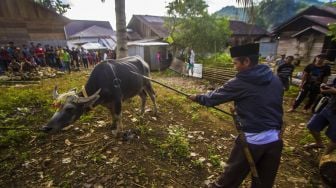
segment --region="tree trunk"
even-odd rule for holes
[[[126,21],[125,10],[125,0],[115,0],[115,4],[116,22],[116,31],[117,41],[117,45],[116,49],[117,59],[122,58],[128,56],[127,41]]]
[[[322,156],[320,161],[319,168],[320,174],[322,179],[324,183],[331,187],[336,187],[336,152],[333,152],[333,153],[326,155]]]

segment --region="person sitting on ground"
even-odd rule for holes
[[[317,97],[320,92],[320,87],[321,83],[326,83],[328,79],[328,76],[330,76],[331,72],[330,66],[325,64],[324,62],[325,58],[325,54],[320,54],[315,57],[315,58],[313,62],[305,67],[303,75],[301,84],[300,85],[300,89],[301,89],[292,106],[292,108],[288,110],[288,112],[292,112],[296,110],[297,107],[303,102],[304,98],[308,95],[309,98],[305,106],[304,105],[304,110],[307,112],[311,107],[314,103]]]
[[[27,59],[24,59],[21,63],[21,72],[24,73],[28,73],[26,72],[30,73],[34,71],[37,72],[36,66],[37,67],[36,63],[32,62]],[[30,58],[31,60],[35,60],[31,57]]]
[[[330,94],[331,96],[328,102],[327,106],[326,106],[318,113],[313,115],[311,119],[309,121],[307,125],[307,127],[314,138],[315,139],[315,143],[305,145],[306,148],[320,148],[324,147],[323,142],[320,135],[320,132],[327,127],[327,129],[325,132],[326,136],[330,139],[330,142],[324,153],[325,154],[329,154],[335,150],[336,148],[336,78],[335,78],[332,84],[328,85],[322,84],[320,88],[321,89],[321,93],[326,94]]]
[[[8,66],[8,69],[9,73],[16,75],[19,75],[20,73],[21,66],[20,63],[19,63],[14,59],[13,58]]]
[[[295,68],[295,67],[292,63],[292,62],[294,58],[293,56],[287,56],[285,59],[285,63],[281,64],[278,68],[276,72],[280,79],[283,84],[285,92],[289,90],[290,83],[292,82],[292,75]]]

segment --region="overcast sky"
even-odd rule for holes
[[[115,21],[114,0],[105,0],[105,3],[101,3],[101,0],[64,0],[62,1],[70,3],[71,9],[64,15],[70,19],[91,20],[97,20],[110,21],[111,24],[114,30],[115,28]],[[126,23],[130,20],[133,14],[165,16],[166,12],[165,6],[173,0],[125,0],[126,5],[125,9],[126,13]],[[236,5],[235,0],[205,0],[209,6],[208,11],[211,13],[215,12],[225,6],[230,5]]]

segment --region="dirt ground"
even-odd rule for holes
[[[108,111],[101,107],[94,109],[86,119],[82,119],[58,134],[50,135],[34,134],[18,147],[1,149],[0,165],[7,170],[0,172],[0,187],[84,187],[88,188],[115,187],[158,187],[175,188],[184,187],[190,188],[202,187],[205,182],[213,180],[221,173],[232,147],[236,134],[233,129],[231,119],[215,111],[192,103],[182,96],[159,85],[153,85],[157,95],[159,110],[157,117],[151,110],[152,105],[149,99],[144,117],[139,116],[140,99],[136,97],[123,103],[123,112],[124,136],[114,138],[109,127],[110,119]],[[282,157],[281,164],[274,187],[286,188],[291,187],[323,187],[318,172],[318,159],[320,151],[306,150],[301,147],[312,140],[305,127],[306,123],[311,115],[299,111],[291,114],[284,113],[285,126],[284,141],[285,145]],[[213,85],[208,82],[172,74],[155,74],[153,78],[185,92],[192,93],[204,92]],[[284,110],[288,109],[293,96],[286,96],[284,103]],[[250,181],[247,177],[242,186],[248,188]],[[228,110],[227,104],[219,107]]]

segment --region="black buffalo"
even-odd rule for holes
[[[93,70],[88,80],[83,89],[79,93],[73,90],[63,94],[58,94],[56,86],[53,93],[55,104],[59,107],[57,112],[52,117],[47,124],[41,129],[46,132],[56,132],[76,121],[84,113],[88,111],[93,107],[99,105],[104,106],[110,110],[113,119],[112,126],[117,133],[121,126],[121,119],[122,101],[133,97],[139,95],[141,99],[141,113],[143,115],[147,96],[148,94],[154,105],[154,111],[156,115],[157,110],[154,92],[150,81],[138,75],[149,76],[150,72],[148,64],[140,57],[135,56],[114,60],[108,60],[97,65]]]

